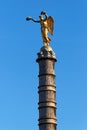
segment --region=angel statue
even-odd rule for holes
[[[26,19],[27,21],[32,20],[34,22],[42,24],[41,25],[41,30],[43,42],[44,42],[44,46],[48,46],[51,40],[48,36],[48,32],[49,33],[52,35],[53,35],[54,23],[54,21],[52,17],[50,16],[48,17],[46,13],[47,12],[42,11],[40,16],[39,17],[40,20],[36,20],[30,17],[27,17]]]

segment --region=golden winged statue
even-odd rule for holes
[[[48,32],[49,33],[52,35],[53,35],[54,25],[54,21],[52,17],[50,16],[48,17],[46,13],[47,12],[42,11],[40,17],[39,15],[40,20],[34,20],[33,18],[29,17],[26,18],[26,20],[32,20],[34,22],[40,23],[41,25],[41,29],[42,37],[44,44],[44,46],[48,46],[51,40],[48,36]]]

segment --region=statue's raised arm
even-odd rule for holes
[[[27,21],[32,20],[34,22],[42,24],[41,25],[41,29],[42,37],[44,44],[44,46],[48,46],[51,40],[48,36],[48,34],[49,32],[52,36],[53,35],[54,25],[54,21],[52,17],[50,16],[48,17],[46,13],[47,12],[42,11],[40,17],[39,15],[39,20],[36,20],[30,17],[27,17],[26,19]]]

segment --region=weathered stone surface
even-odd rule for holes
[[[47,90],[49,91],[41,91],[39,94],[39,100],[40,102],[43,101],[41,102],[50,101],[55,101],[56,100],[56,96],[55,93],[56,95],[55,91]]]
[[[39,130],[56,130],[56,125],[52,123],[48,124],[42,124],[39,126]]]
[[[44,59],[43,59],[39,61],[39,72],[40,76],[42,74],[54,74],[55,76],[54,69],[54,60]],[[50,68],[51,68],[51,69],[50,70]]]
[[[43,108],[45,107],[41,108],[40,107],[39,114],[39,118],[55,118],[56,120],[56,109],[50,106],[48,107]]]
[[[39,76],[39,86],[42,85],[55,85],[55,79],[54,81],[55,77],[54,75],[50,75],[47,74]]]

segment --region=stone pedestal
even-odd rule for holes
[[[38,57],[36,61],[38,62],[39,66],[39,76],[38,74],[39,80],[39,85],[38,89],[39,97],[39,104],[38,102],[39,108],[38,106],[39,112],[39,130],[56,130],[57,121],[56,116],[56,91],[55,78],[54,65],[56,61],[57,61],[54,53],[51,47],[49,46],[44,46],[44,48],[43,46],[38,54]]]

